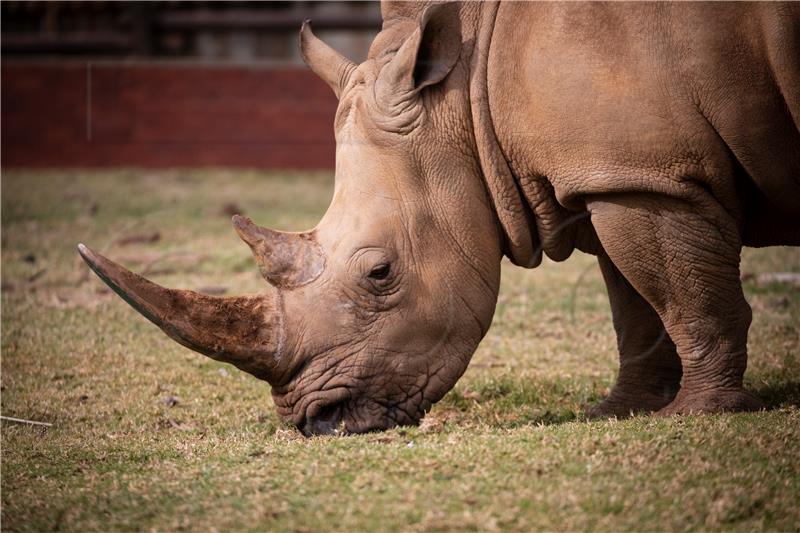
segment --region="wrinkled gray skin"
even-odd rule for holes
[[[535,267],[544,255],[563,261],[575,248],[597,255],[609,292],[621,361],[619,381],[608,398],[589,412],[596,417],[651,410],[664,414],[757,409],[761,402],[742,388],[750,310],[742,295],[738,266],[741,245],[800,244],[800,56],[800,11],[796,4],[468,4],[383,4],[384,25],[364,63],[355,66],[313,36],[307,24],[300,35],[304,60],[340,97],[335,126],[337,145],[335,193],[330,208],[314,230],[301,234],[276,232],[234,216],[235,229],[250,247],[271,289],[264,294],[235,298],[216,298],[158,287],[81,246],[81,254],[104,281],[178,342],[270,381],[278,413],[308,434],[378,430],[415,422],[457,382],[491,322],[498,291],[501,256],[525,267]]]

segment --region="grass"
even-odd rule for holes
[[[165,285],[187,288],[216,287],[231,294],[261,290],[263,283],[244,244],[237,239],[224,212],[237,209],[265,225],[294,230],[312,228],[326,207],[333,188],[330,176],[244,172],[40,172],[3,172],[2,192],[2,414],[54,423],[47,429],[2,422],[2,527],[7,531],[208,530],[354,531],[517,530],[796,530],[800,525],[800,291],[785,284],[758,284],[755,275],[744,286],[754,312],[747,383],[769,403],[764,413],[658,419],[649,417],[589,422],[581,417],[582,408],[606,394],[616,375],[615,341],[603,284],[593,258],[579,254],[562,264],[547,263],[531,272],[504,264],[503,285],[494,323],[461,381],[418,427],[360,436],[305,439],[275,418],[267,384],[178,346],[107,290],[78,259],[74,244],[82,241]],[[800,271],[799,249],[745,250],[744,273]],[[160,233],[157,242],[120,245],[119,238]]]

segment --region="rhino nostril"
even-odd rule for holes
[[[308,416],[300,429],[304,435],[309,436],[317,435],[334,434],[338,432],[341,423],[343,412],[342,403],[334,403],[323,407],[313,416]]]

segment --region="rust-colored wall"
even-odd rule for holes
[[[265,68],[246,66],[201,66],[184,64],[66,63],[38,63],[4,62],[2,69],[2,167],[99,167],[103,166],[180,167],[225,166],[288,169],[332,169],[334,162],[333,120],[337,102],[330,89],[308,70],[292,68]]]

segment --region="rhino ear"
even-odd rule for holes
[[[356,68],[355,64],[341,55],[314,35],[311,29],[311,20],[305,20],[302,26],[300,34],[300,49],[302,58],[309,68],[331,87],[338,99]]]
[[[427,7],[420,18],[418,26],[404,42],[390,62],[383,69],[378,79],[379,91],[390,94],[400,95],[418,91],[427,86],[436,84],[444,80],[456,64],[461,50],[461,34],[458,2],[437,3]]]

